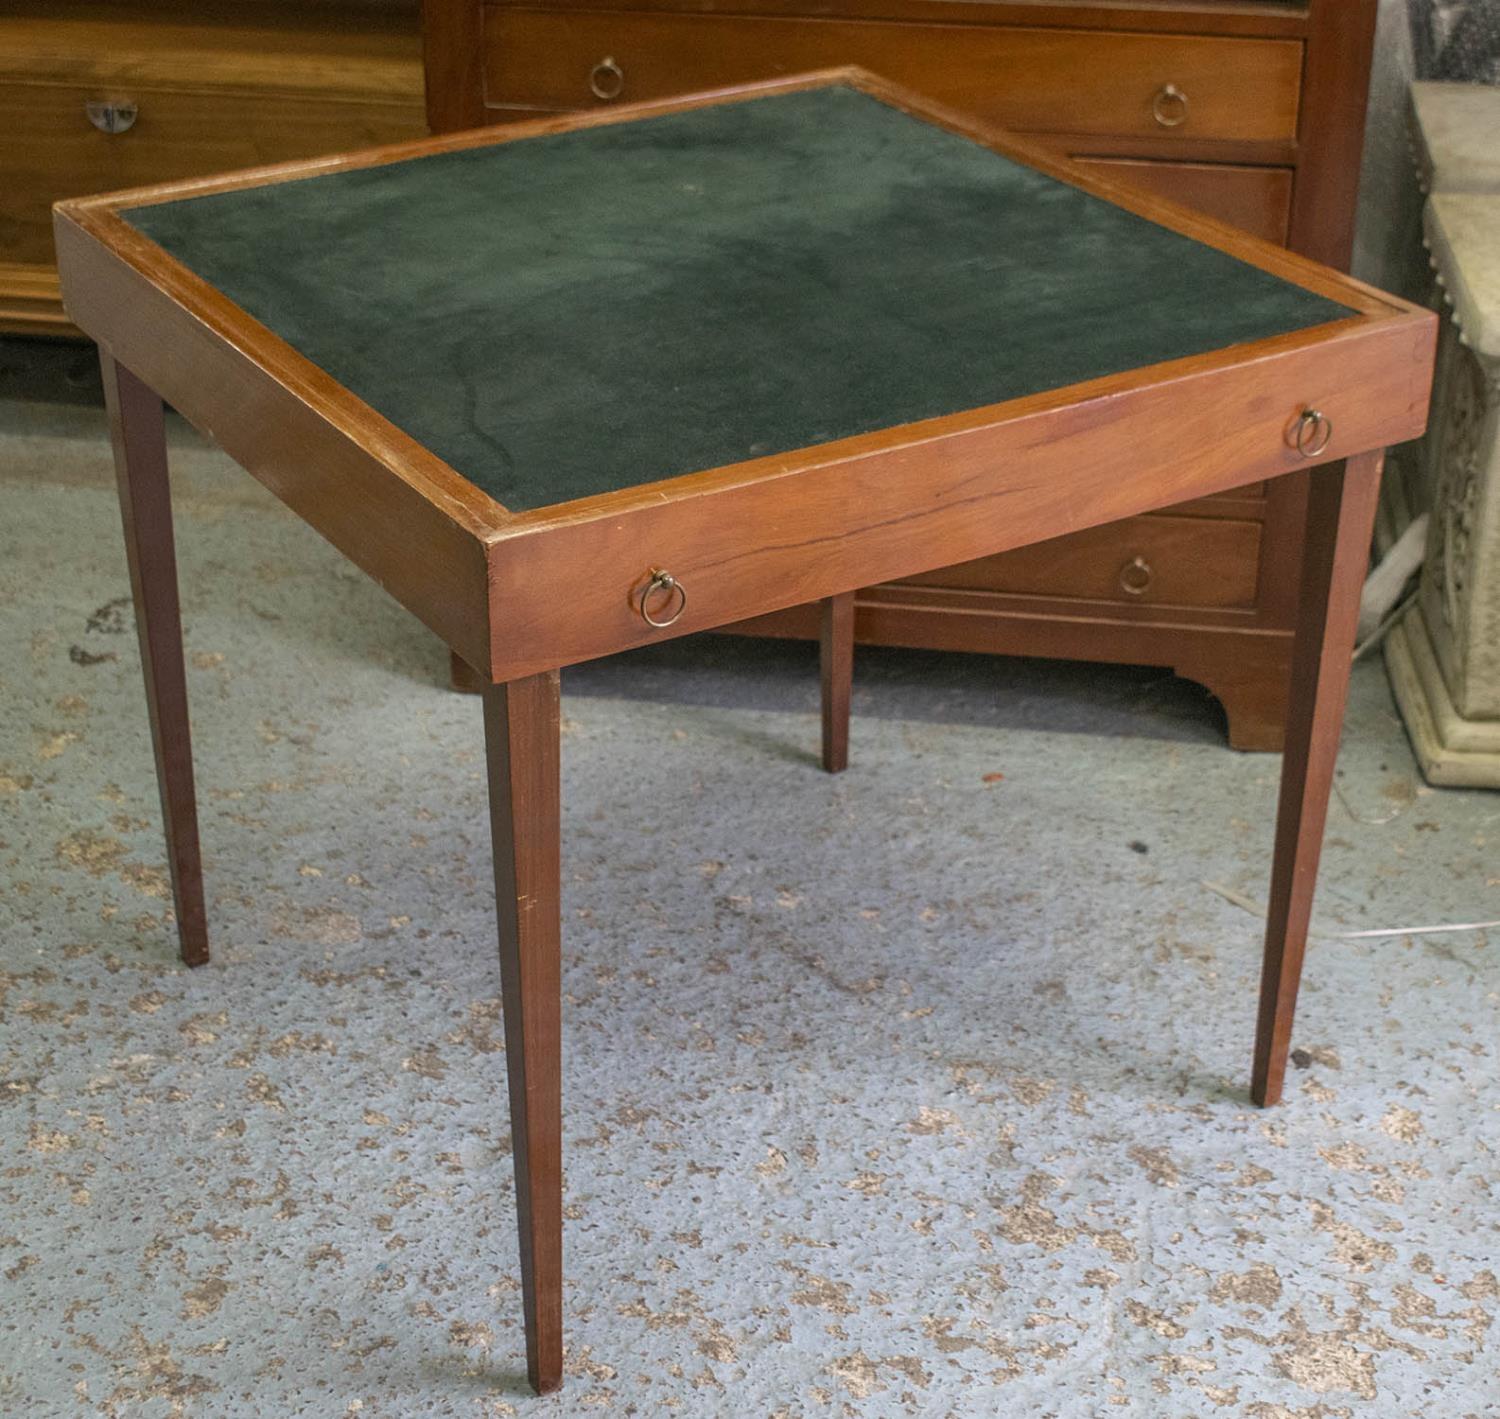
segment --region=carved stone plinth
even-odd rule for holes
[[[1419,455],[1427,462],[1424,480],[1433,491],[1428,547],[1417,606],[1390,635],[1387,659],[1395,692],[1425,776],[1435,784],[1500,787],[1500,194],[1436,192],[1429,201],[1425,219],[1426,240],[1450,317],[1441,339],[1431,424]]]
[[[1500,108],[1500,96],[1493,87],[1478,84],[1428,81],[1411,85],[1413,156],[1422,192],[1500,192],[1500,144],[1496,144],[1495,126]]]

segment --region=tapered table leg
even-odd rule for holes
[[[1256,1104],[1271,1105],[1280,1100],[1326,818],[1347,697],[1350,663],[1379,490],[1383,454],[1371,453],[1313,471],[1309,493],[1303,581],[1295,637],[1251,1093]]]
[[[484,707],[505,1032],[529,1380],[539,1394],[558,1388],[562,1377],[562,1264],[559,675],[555,671],[485,688]]]
[[[158,779],[181,957],[190,967],[208,962],[209,953],[193,775],[163,409],[160,397],[102,350],[101,363]]]
[[[854,637],[854,594],[850,592],[825,598],[821,604],[822,763],[826,771],[832,773],[842,772],[847,766]]]

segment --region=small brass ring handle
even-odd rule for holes
[[[138,106],[135,102],[92,99],[85,101],[85,113],[91,124],[101,132],[112,135],[127,132],[134,124],[138,116]]]
[[[1153,572],[1149,563],[1141,556],[1137,555],[1122,568],[1119,579],[1122,590],[1128,594],[1135,596],[1143,595],[1149,587],[1153,579]]]
[[[1309,407],[1302,410],[1293,429],[1293,444],[1297,452],[1305,458],[1315,458],[1327,449],[1332,439],[1333,429],[1331,420],[1320,410]]]
[[[625,82],[623,71],[612,56],[606,56],[594,66],[590,73],[589,86],[592,93],[600,100],[610,101],[619,97],[623,90]]]
[[[681,583],[676,580],[671,573],[663,569],[653,568],[650,579],[640,593],[638,607],[640,614],[649,625],[658,628],[666,628],[676,623],[684,613],[687,603],[687,594]],[[672,605],[675,592],[675,610],[663,619],[659,619],[651,613],[650,604],[657,591],[667,593],[667,600],[663,602],[663,608]]]
[[[1157,124],[1166,128],[1175,128],[1186,122],[1189,114],[1189,102],[1186,94],[1174,84],[1168,83],[1159,90],[1152,100],[1152,114]]]

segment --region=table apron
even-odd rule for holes
[[[491,677],[506,680],[1007,550],[1311,466],[1287,441],[1302,408],[1314,404],[1332,420],[1332,441],[1316,461],[1325,462],[1414,438],[1425,427],[1433,330],[1430,318],[1353,326],[1347,335],[1072,403],[1064,400],[978,427],[815,463],[819,450],[806,451],[802,465],[767,476],[766,462],[684,480],[677,492],[599,500],[586,515],[524,515],[490,547]],[[687,593],[684,614],[668,629],[653,629],[640,614],[640,595],[657,567],[669,571]]]

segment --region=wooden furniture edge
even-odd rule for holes
[[[1207,37],[1302,38],[1309,30],[1306,3],[1289,4],[1274,0],[1215,0],[1211,3],[1165,4],[1147,0],[1096,0],[1084,5],[1064,0],[1006,0],[1003,27],[1165,33]],[[425,0],[430,9],[452,8],[461,2],[466,8],[620,11],[755,18],[807,17],[806,0],[731,0],[731,4],[707,0],[549,0],[541,7],[528,0]],[[980,29],[996,24],[969,0],[883,0],[863,6],[854,23],[951,24]],[[831,12],[818,18],[840,19],[845,17]]]
[[[855,633],[860,644],[962,653],[1080,660],[1163,667],[1206,688],[1225,708],[1233,749],[1279,751],[1293,636],[1289,628],[1264,625],[1205,625],[1167,613],[1148,622],[1119,622],[1110,614],[1114,608],[989,592],[975,592],[973,603],[931,602],[904,596],[911,584],[865,588],[855,597]],[[790,608],[719,628],[726,633],[817,640],[820,603]],[[1045,650],[1037,651],[1027,631],[1040,620],[1050,627]],[[1173,634],[1163,639],[1163,626]]]
[[[1376,4],[1324,3],[1310,12],[1305,46],[1298,129],[1299,157],[1296,163],[1288,245],[1339,270],[1348,266],[1352,252],[1377,15]],[[1335,222],[1327,221],[1328,212],[1340,214]]]
[[[481,0],[422,0],[421,11],[427,123],[432,132],[439,134],[482,126],[485,121]]]
[[[959,416],[681,479],[671,498],[634,489],[573,505],[566,516],[522,514],[491,544],[491,673],[500,680],[582,660],[1009,549],[1309,466],[1286,442],[1305,399],[1316,398],[1333,420],[1333,438],[1318,459],[1327,462],[1415,436],[1425,425],[1429,384],[1422,374],[1435,342],[1435,319],[1428,313],[1351,324],[1337,335],[1276,342],[1268,353],[1224,352],[1146,371],[1134,383],[1084,397],[1082,385]],[[654,567],[668,568],[690,593],[687,610],[670,629],[652,630],[634,607]],[[1122,445],[1161,474],[1144,492],[1118,473]],[[903,510],[889,490],[908,476],[921,479],[929,498],[921,510]],[[754,570],[742,572],[741,526],[775,539],[756,554]],[[549,649],[539,658],[507,634],[516,623]],[[1292,400],[1278,393],[1288,388],[1308,391]]]
[[[78,337],[80,333],[63,312],[58,278],[55,268],[31,263],[0,262],[0,334],[16,334],[49,337]]]
[[[301,78],[283,69],[277,72],[280,82],[252,75],[225,82],[199,72],[192,78],[186,65],[182,78],[170,72],[148,77],[98,76],[84,71],[75,76],[54,77],[38,63],[34,75],[17,67],[6,74],[7,83],[33,90],[64,89],[122,90],[145,97],[159,94],[259,100],[270,98],[313,105],[375,107],[409,111],[424,103],[423,94],[416,84],[404,82],[404,65],[393,61],[380,65],[385,72],[361,85],[347,80],[341,85]]]
[[[1127,640],[1166,626],[1172,630],[1249,640],[1267,637],[1289,640],[1293,632],[1283,627],[1261,624],[1246,615],[1239,622],[1228,616],[1207,626],[1182,614],[1198,609],[1167,604],[1149,621],[1119,623],[1111,619],[1112,605],[1108,601],[958,588],[958,595],[969,604],[953,608],[939,596],[955,589],[899,581],[858,588],[855,609],[858,618],[895,617],[927,614],[940,607],[958,618],[1014,620],[1041,619],[1057,625],[1100,628]],[[802,603],[717,626],[718,631],[790,638],[811,638],[819,603]],[[1099,658],[1126,663],[1152,663],[1124,650],[1118,656],[1106,654]],[[876,638],[875,643],[924,648],[921,643]],[[965,650],[964,638],[955,636],[951,644],[930,648]],[[792,626],[794,614],[809,622],[807,626]]]
[[[65,200],[54,207],[54,233],[60,252],[66,243],[72,260],[82,257],[81,240],[166,296],[174,306],[217,335],[227,345],[270,370],[288,391],[319,410],[332,424],[384,462],[395,476],[408,483],[478,538],[491,532],[505,512],[501,505],[416,440],[389,421],[201,277],[111,210],[87,208],[81,203]],[[94,311],[94,330],[76,322],[94,338],[109,344],[111,313]],[[60,258],[59,271],[63,286],[68,284]],[[64,289],[64,303],[77,298]]]
[[[671,497],[708,494],[763,483],[773,478],[804,474],[901,448],[911,449],[952,437],[969,435],[1037,415],[1120,398],[1179,380],[1244,368],[1261,360],[1400,330],[1436,330],[1436,316],[1424,308],[1415,307],[1385,316],[1361,315],[1252,342],[1116,373],[998,403],[805,447],[508,514],[489,539],[498,552],[511,539],[529,537],[539,530],[616,516],[660,505]],[[1271,470],[1182,494],[1183,501],[1222,493],[1261,478],[1296,472],[1307,464],[1289,461]]]
[[[499,505],[373,411],[107,209],[79,210],[66,202],[56,208],[54,228],[67,315],[103,350],[156,391],[471,663],[484,665],[489,639],[485,540]],[[426,547],[428,556],[412,556],[413,546]]]

